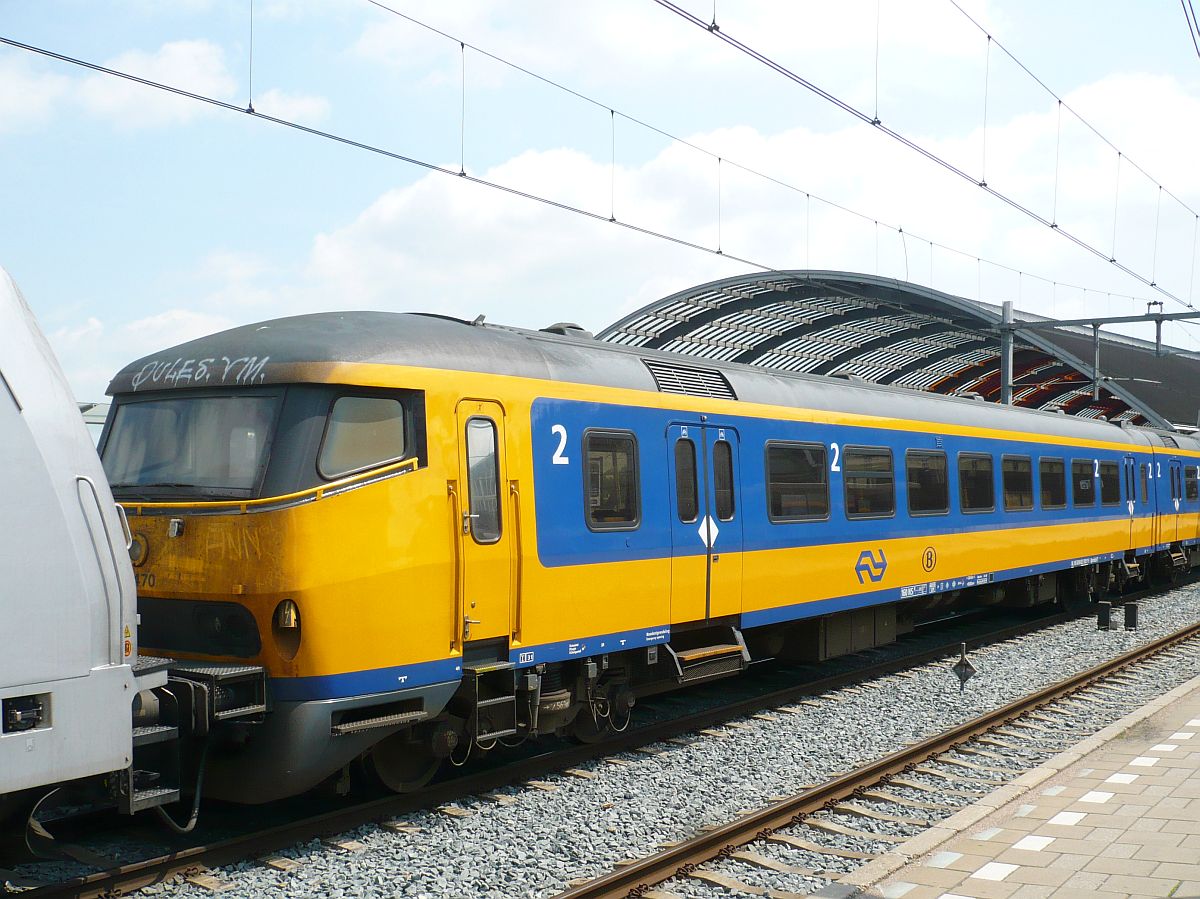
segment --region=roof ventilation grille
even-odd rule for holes
[[[736,400],[737,397],[731,385],[721,372],[716,370],[687,367],[657,360],[643,359],[660,392],[714,398]]]
[[[1171,436],[1166,434],[1160,434],[1161,438],[1165,446],[1169,446],[1174,448],[1178,448],[1179,446],[1178,442]]]

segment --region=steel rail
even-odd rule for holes
[[[888,777],[907,770],[974,737],[1082,688],[1119,670],[1142,661],[1166,649],[1200,635],[1200,621],[1000,707],[963,724],[807,790],[638,861],[615,870],[588,883],[559,894],[555,899],[613,899],[642,893],[665,880],[689,873],[705,862],[731,854],[737,848],[780,829],[803,822],[806,817]]]

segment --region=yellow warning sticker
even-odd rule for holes
[[[124,628],[124,633],[123,635],[125,639],[131,638],[131,633],[130,628],[127,624]]]

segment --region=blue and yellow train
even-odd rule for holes
[[[425,781],[439,762],[539,733],[568,732],[590,740],[622,727],[637,696],[732,674],[765,657],[820,659],[886,643],[933,609],[989,603],[1030,605],[1122,587],[1130,580],[1186,571],[1200,536],[1200,443],[1187,436],[832,379],[782,374],[605,344],[567,327],[532,332],[425,315],[351,312],[289,317],[205,337],[130,364],[110,384],[114,402],[100,445],[107,475],[134,531],[142,651],[188,660],[193,670],[264,670],[269,706],[261,721],[221,727],[209,759],[209,791],[244,801],[264,801],[344,778],[360,761],[397,791]]]

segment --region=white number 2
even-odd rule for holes
[[[838,443],[835,442],[830,444],[833,456],[830,469],[833,472],[841,472],[840,461],[840,452]]]
[[[554,424],[551,428],[551,433],[558,436],[559,442],[557,447],[552,457],[552,463],[556,465],[569,465],[569,459],[564,454],[567,442],[567,430],[562,424]]]

